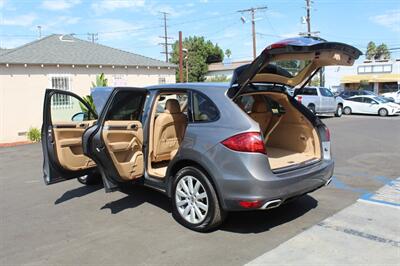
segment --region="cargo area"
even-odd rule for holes
[[[236,103],[254,120],[259,124],[264,137],[265,147],[271,169],[275,170],[286,167],[305,164],[306,163],[317,161],[321,158],[320,141],[317,133],[310,121],[288,101],[287,94],[276,92],[257,92],[241,95]]]

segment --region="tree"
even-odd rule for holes
[[[230,57],[232,53],[230,49],[226,49],[225,52],[225,56],[229,58],[230,58]]]
[[[214,76],[207,79],[206,82],[228,82],[231,80],[225,75],[217,75],[219,76]]]
[[[108,86],[108,79],[106,79],[104,73],[100,73],[102,74],[96,76],[96,82],[92,82],[92,88],[99,87],[104,87]],[[94,103],[93,99],[91,95],[87,95],[83,97],[82,96],[82,100],[86,102],[84,103],[87,103],[93,111],[96,111],[96,107]],[[89,113],[89,112],[85,105],[81,103],[79,103],[80,105],[80,107],[83,113],[88,115]]]
[[[183,56],[187,61],[189,72],[189,82],[201,82],[205,80],[205,75],[208,70],[208,64],[218,62],[222,62],[224,57],[224,53],[222,49],[216,44],[215,45],[210,41],[206,41],[203,37],[194,36],[183,39],[183,48],[187,49],[188,52]],[[179,62],[179,45],[177,41],[173,45],[173,51],[171,59],[171,63],[178,64]],[[179,74],[179,70],[176,71],[177,79]],[[186,76],[186,68],[184,74]],[[186,66],[186,61],[184,63]]]
[[[386,44],[382,43],[376,49],[376,53],[374,58],[377,60],[384,59],[390,59],[390,53]]]
[[[374,42],[372,41],[370,41],[367,46],[366,57],[366,59],[371,60],[375,57],[376,51],[376,46]]]
[[[97,87],[104,87],[108,86],[108,79],[106,79],[104,73],[100,73],[102,74],[96,76],[96,83],[92,82],[92,88]]]

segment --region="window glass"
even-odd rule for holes
[[[193,96],[193,109],[194,121],[208,122],[215,121],[217,120],[219,116],[219,112],[217,108],[213,102],[204,95],[200,93],[194,91]]]
[[[297,93],[295,94],[298,95],[318,95],[316,89],[317,88],[304,87],[306,88],[299,89]]]
[[[321,91],[322,96],[329,97],[333,97],[333,95],[331,91],[325,88],[320,88],[320,93]]]
[[[363,98],[363,102],[366,103],[371,103],[376,102],[370,98],[364,97]]]
[[[187,110],[188,98],[187,93],[164,93],[159,96],[159,98],[157,104],[156,112],[156,116],[161,113],[164,113],[165,111],[165,107],[167,100],[171,99],[175,99],[178,101],[182,112],[187,115]]]
[[[354,98],[348,98],[347,100],[355,102],[362,102],[362,98],[360,97],[356,97]]]
[[[241,97],[240,96],[238,102],[238,106],[244,111],[247,113],[250,113],[252,110],[254,101],[255,101],[254,97],[251,95],[245,95]]]
[[[95,114],[89,111],[87,107],[81,102],[76,98],[72,96],[60,93],[56,93],[51,96],[50,107],[51,119],[53,123],[67,122],[78,121],[84,121],[91,120],[95,119]]]
[[[142,107],[146,94],[132,91],[120,91],[114,98],[111,106],[108,112],[106,117],[106,121],[111,120],[120,120],[131,121],[140,120],[142,112]]]

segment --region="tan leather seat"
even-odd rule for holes
[[[165,112],[161,114],[155,119],[154,130],[154,144],[152,156],[152,161],[155,162],[170,160],[174,157],[178,149],[181,142],[182,142],[187,124],[187,119],[186,115],[182,113],[180,107],[179,102],[175,99],[168,99],[165,106]]]
[[[252,108],[252,112],[250,113],[250,117],[254,120],[259,123],[262,133],[265,134],[270,122],[272,117],[272,113],[268,108],[268,106],[265,100],[261,99],[256,99],[256,100],[253,104]]]

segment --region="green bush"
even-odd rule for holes
[[[31,127],[28,132],[27,135],[27,137],[30,141],[35,142],[39,142],[41,139],[41,133],[39,129],[37,128]]]

